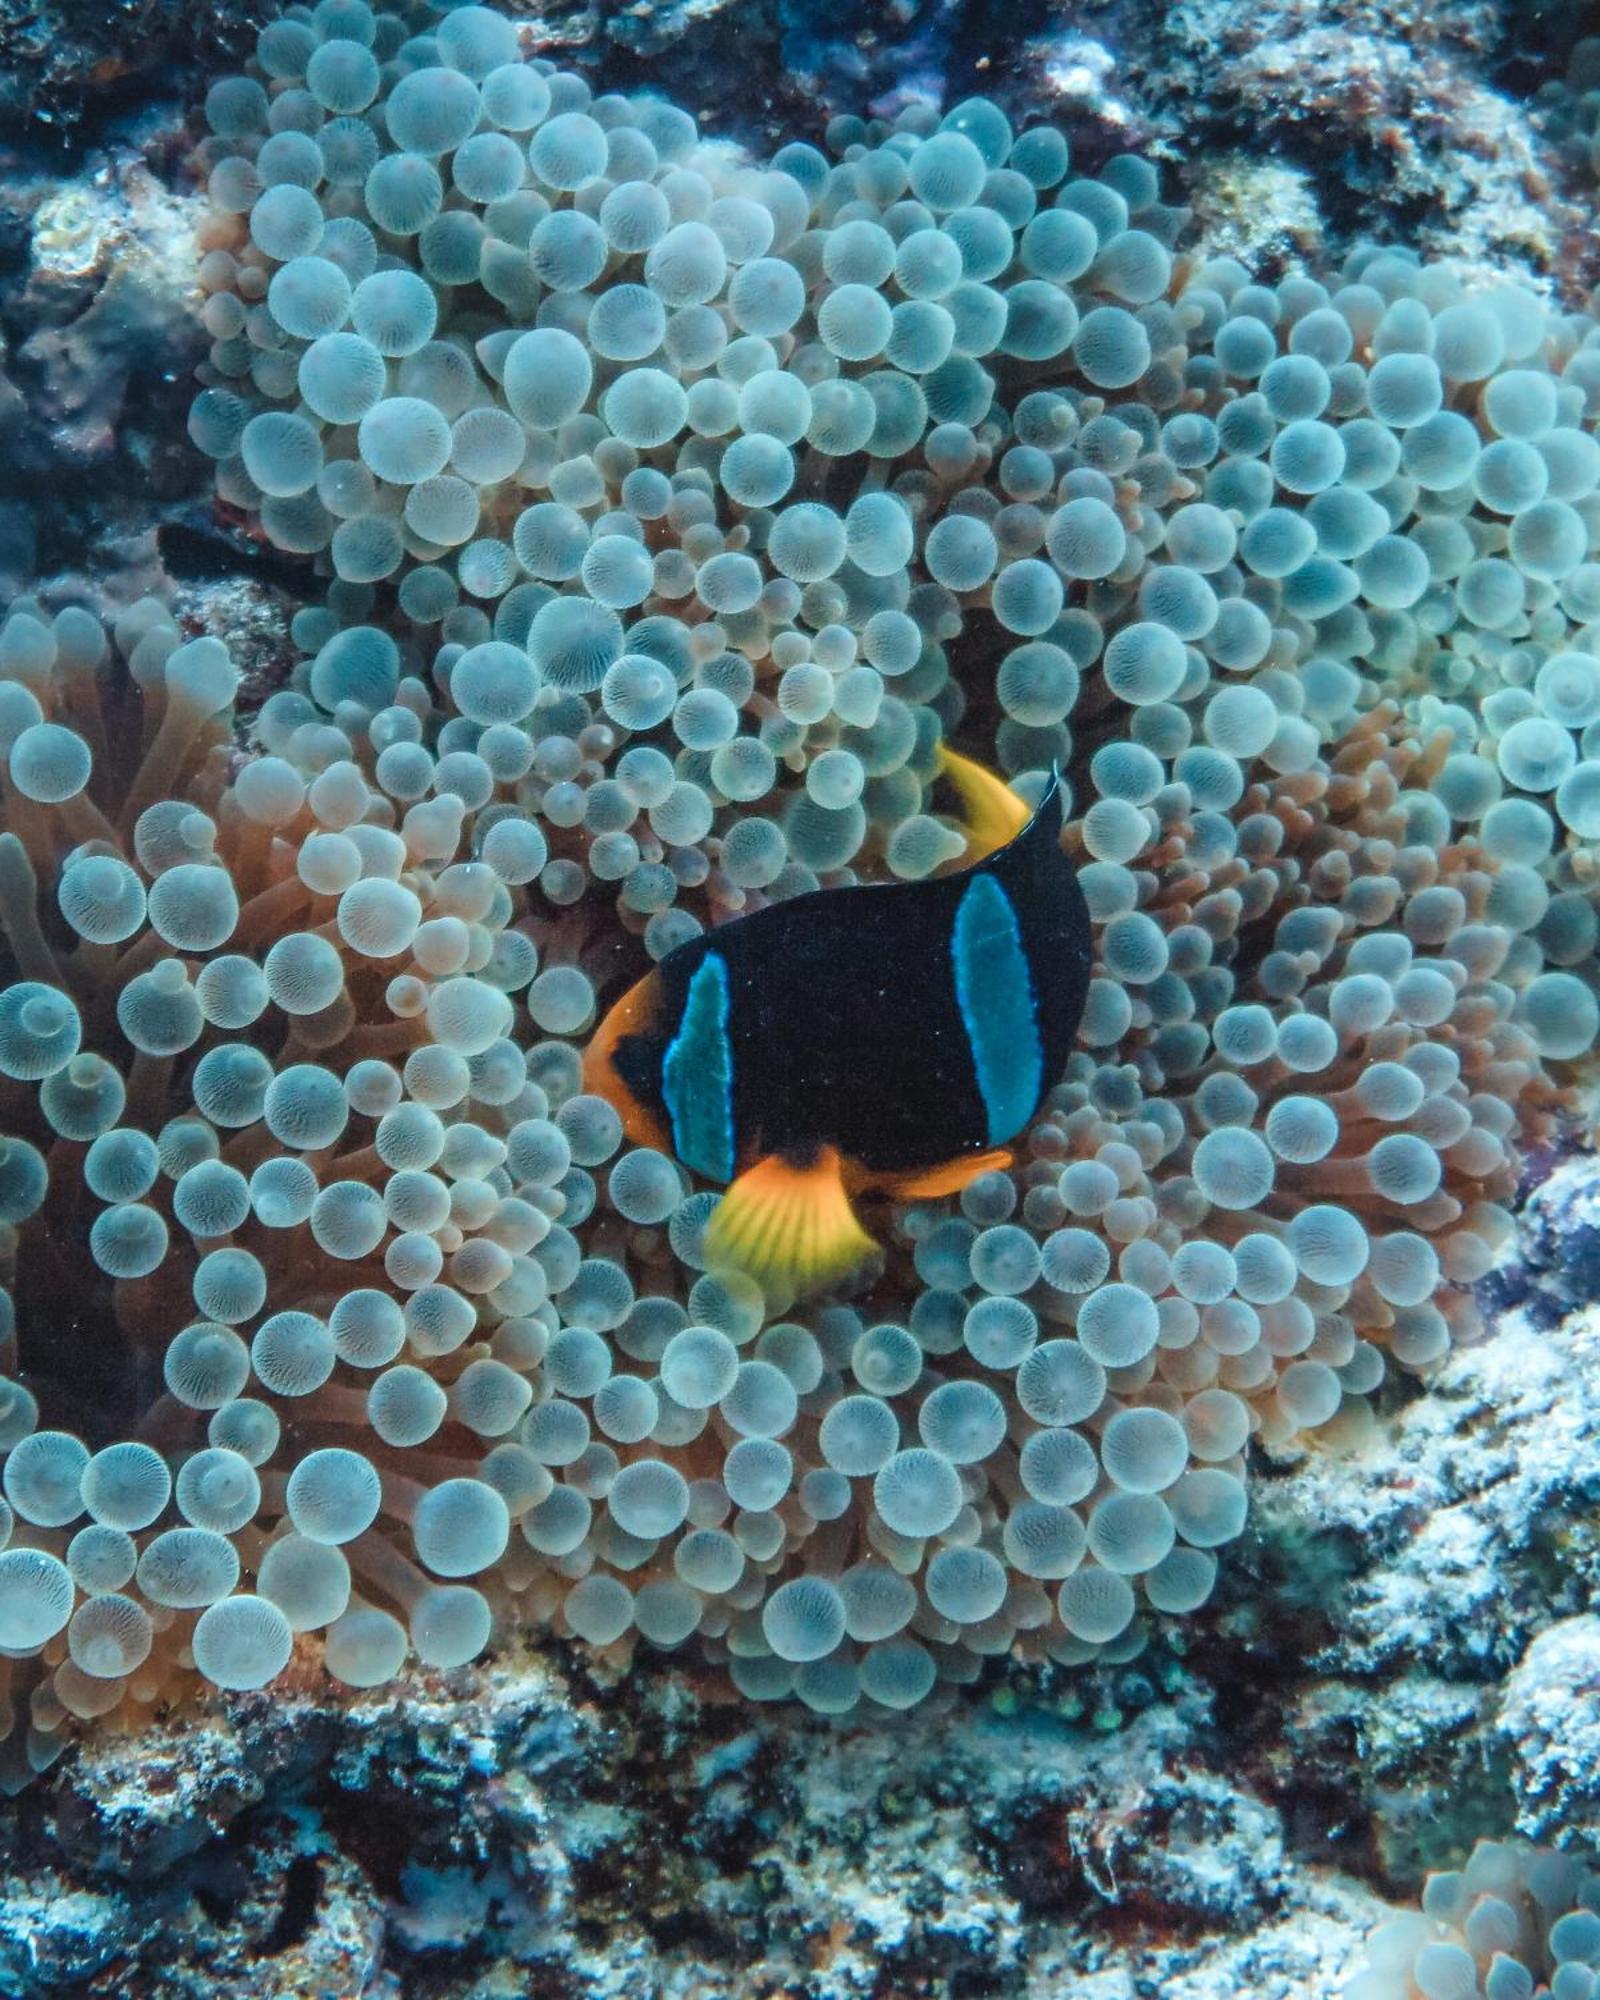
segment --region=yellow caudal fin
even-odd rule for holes
[[[932,1200],[959,1193],[984,1172],[1004,1170],[1012,1165],[1015,1156],[1010,1148],[998,1148],[978,1154],[968,1154],[930,1169],[885,1179],[882,1184],[888,1193],[900,1200]]]
[[[1008,843],[1024,828],[1030,816],[1028,807],[1000,778],[977,763],[941,744],[937,752],[938,770],[955,788],[963,804],[968,844],[965,861],[970,866]]]
[[[810,1165],[797,1166],[779,1156],[764,1157],[732,1183],[713,1215],[704,1245],[709,1269],[736,1269],[755,1279],[779,1309],[797,1296],[822,1290],[850,1273],[875,1246],[855,1217],[845,1186],[840,1156],[832,1147],[824,1149]]]

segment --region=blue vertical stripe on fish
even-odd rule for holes
[[[1044,1055],[1039,1035],[1034,989],[1016,913],[1002,885],[990,873],[973,876],[956,911],[951,944],[956,993],[987,1118],[987,1140],[992,1146],[1006,1142],[1022,1129],[1033,1114],[1043,1089]]]
[[[735,1145],[732,1097],[733,1061],[728,1035],[730,1000],[726,965],[717,953],[707,954],[690,983],[680,1027],[667,1049],[662,1066],[662,1093],[670,1119],[675,1153],[686,1166],[710,1179],[726,1183],[734,1176]]]

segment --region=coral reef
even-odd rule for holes
[[[157,583],[167,587],[154,532],[162,509],[192,499],[192,472],[180,433],[186,381],[204,345],[194,321],[195,233],[203,207],[193,194],[171,184],[170,135],[160,113],[145,111],[114,149],[95,156],[81,177],[44,160],[6,176],[0,237],[0,442],[11,474],[0,502],[0,578],[7,602],[42,576],[82,579],[89,573],[110,604],[126,604]]]
[[[1322,1878],[1288,1852],[1281,1817],[1206,1748],[1211,1721],[1204,1693],[1190,1689],[1112,1731],[1043,1706],[1005,1717],[972,1703],[948,1717],[889,1721],[864,1734],[707,1701],[691,1686],[657,1677],[627,1704],[563,1671],[559,1657],[512,1643],[486,1675],[437,1677],[335,1706],[297,1682],[195,1727],[96,1740],[59,1773],[52,1835],[0,1877],[7,1912],[8,1988],[31,1996],[122,1979],[121,1991],[262,1996],[332,1992],[483,1994],[549,1983],[585,1999],[801,1992],[817,2000],[857,2000],[890,1989],[1042,1996],[1066,1990],[1116,2000],[1155,1990],[1180,2000],[1217,2000],[1242,1990],[1296,2000],[1334,2000],[1382,1908],[1355,1885]],[[161,1916],[196,1897],[214,1914],[188,1936]]]
[[[63,149],[132,108],[143,110],[153,98],[192,93],[220,58],[241,54],[270,9],[228,0],[214,6],[191,0],[49,0],[42,4],[4,0],[0,7],[0,134]]]
[[[1222,1676],[1230,1659],[1270,1698],[1232,1718],[1269,1793],[1289,1811],[1296,1792],[1309,1803],[1307,1825],[1341,1825],[1340,1857],[1375,1865],[1385,1881],[1410,1886],[1431,1866],[1513,1826],[1537,1839],[1582,1838],[1594,1822],[1582,1775],[1593,1721],[1581,1695],[1581,1662],[1596,1586],[1597,1327],[1592,1309],[1563,1316],[1538,1272],[1526,1303],[1501,1312],[1493,1339],[1453,1356],[1430,1376],[1427,1394],[1394,1411],[1356,1452],[1309,1457],[1301,1466],[1257,1482],[1250,1537],[1237,1554],[1203,1661]],[[1558,1245],[1566,1275],[1581,1269],[1582,1221],[1594,1168],[1582,1161],[1560,1170],[1539,1193],[1534,1234]]]
[[[1153,95],[1202,109],[1210,138],[1240,148],[1243,171],[1253,173],[1262,153],[1263,123],[1273,135],[1272,155],[1323,187],[1338,182],[1333,199],[1350,217],[1370,218],[1375,208],[1405,222],[1407,239],[1457,256],[1550,264],[1578,218],[1561,200],[1535,123],[1504,88],[1505,71],[1516,60],[1548,63],[1559,48],[1560,25],[1547,17],[1541,34],[1527,31],[1525,10],[1484,1],[1439,10],[1410,0],[1380,0],[1344,11],[1305,0],[1281,0],[1244,14],[1221,0],[1185,0],[1154,12]],[[1193,134],[1169,116],[1168,134],[1182,151],[1193,146]]]
[[[1509,1747],[1520,1827],[1557,1836],[1594,1828],[1600,1728],[1594,1697],[1600,1663],[1600,1620],[1588,1613],[1563,1620],[1540,1632],[1507,1679],[1497,1729]]]

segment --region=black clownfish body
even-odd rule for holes
[[[1066,1065],[1085,1000],[1091,963],[1091,925],[1075,872],[1059,843],[1064,809],[1058,780],[1019,832],[1022,803],[978,768],[950,757],[946,770],[974,803],[1011,814],[1005,843],[962,872],[921,882],[818,891],[770,906],[682,945],[618,1003],[596,1033],[587,1062],[587,1085],[616,1103],[633,1137],[663,1147],[703,1179],[731,1185],[707,1235],[710,1260],[746,1270],[777,1295],[815,1287],[847,1272],[872,1245],[850,1208],[851,1193],[876,1187],[907,1195],[952,1192],[987,1166],[1000,1163]]]

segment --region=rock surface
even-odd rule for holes
[[[1590,1305],[1564,1311],[1575,1284],[1594,1297],[1581,1265],[1600,1209],[1600,1173],[1590,1158],[1562,1166],[1535,1195],[1526,1218],[1527,1262],[1504,1277],[1509,1303],[1489,1341],[1450,1357],[1427,1387],[1348,1451],[1316,1456],[1288,1475],[1257,1482],[1249,1556],[1234,1567],[1216,1644],[1242,1643],[1256,1670],[1281,1680],[1281,1697],[1258,1722],[1266,1755],[1288,1791],[1310,1787],[1340,1801],[1342,1853],[1366,1853],[1389,1883],[1413,1886],[1424,1869],[1512,1827],[1538,1840],[1595,1841],[1600,1625],[1591,1614],[1600,1579],[1600,1312]]]
[[[899,1992],[1202,1998],[1233,1993],[1332,2000],[1378,1907],[1364,1889],[1296,1860],[1280,1815],[1228,1770],[1205,1691],[1195,1685],[1108,1735],[1040,1709],[1007,1717],[981,1701],[895,1727],[860,1730],[747,1711],[661,1672],[635,1684],[624,1704],[545,1653],[516,1648],[484,1668],[335,1707],[309,1687],[237,1703],[144,1739],[92,1743],[11,1815],[0,1966],[7,1993],[311,1994],[524,1992],[530,1979],[574,1996],[804,1993],[820,2000]]]

